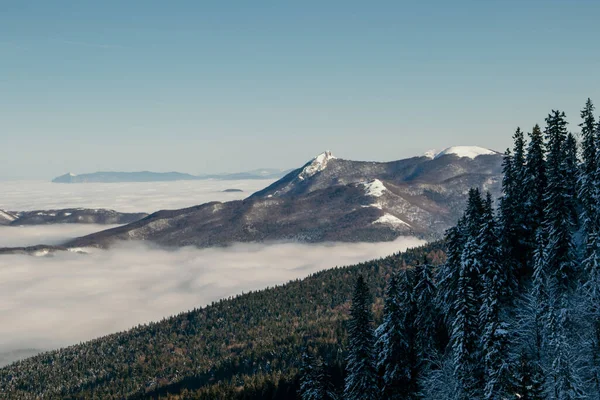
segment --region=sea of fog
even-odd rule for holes
[[[87,340],[208,304],[213,301],[246,291],[264,288],[307,276],[316,271],[378,258],[423,243],[416,238],[400,238],[394,242],[349,244],[345,243],[307,244],[276,243],[266,244],[238,244],[225,248],[167,250],[134,242],[124,243],[109,250],[93,250],[90,254],[60,253],[46,257],[15,255],[0,256],[0,365],[43,351]],[[160,183],[59,185],[42,183],[0,182],[1,208],[16,210],[74,207],[111,208],[124,211],[148,211],[189,206],[212,200],[231,200],[243,197],[269,183],[264,181],[196,181]],[[62,224],[56,226],[0,227],[0,247],[35,244],[41,241],[50,244],[105,228],[97,225]],[[228,187],[245,189],[247,193],[221,193]]]
[[[58,184],[45,181],[0,181],[0,209],[12,211],[29,211],[43,209],[79,208],[105,208],[123,212],[152,212],[164,209],[177,209],[196,205],[211,201],[228,201],[242,199],[272,183],[274,180],[230,180],[226,181],[212,180],[191,181],[124,183]],[[222,192],[227,189],[240,189],[244,192]]]

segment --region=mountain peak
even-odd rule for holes
[[[298,176],[300,180],[304,180],[311,177],[317,173],[325,169],[329,161],[337,158],[331,153],[332,152],[328,150],[313,158],[310,162],[306,164],[301,172]]]
[[[438,158],[445,155],[455,155],[461,158],[465,157],[473,159],[481,155],[488,155],[499,154],[498,152],[485,148],[477,146],[452,146],[436,154],[434,158]]]

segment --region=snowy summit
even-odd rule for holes
[[[445,155],[455,155],[459,157],[467,157],[473,159],[481,155],[489,155],[498,154],[498,152],[488,149],[482,147],[474,146],[454,146],[446,149],[438,153],[434,158],[438,158]]]
[[[303,168],[302,172],[298,176],[300,180],[303,180],[311,177],[317,173],[325,169],[329,161],[335,158],[330,151],[325,151],[316,157],[308,164]]]

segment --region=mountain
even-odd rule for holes
[[[26,225],[37,225],[60,224],[70,223],[85,224],[127,224],[141,219],[149,215],[146,213],[123,213],[112,210],[102,209],[68,208],[70,209],[48,210],[25,211],[17,212],[7,212],[0,210],[0,225],[9,225],[13,226]]]
[[[0,209],[0,225],[9,225],[17,219],[17,216],[10,212],[6,211]]]
[[[226,245],[236,242],[257,242],[283,240],[309,242],[340,241],[350,242],[367,241],[388,241],[404,235],[415,235],[428,238],[438,238],[459,218],[469,188],[474,187],[490,191],[496,196],[500,194],[502,156],[496,152],[476,147],[455,147],[446,150],[433,157],[424,156],[389,162],[369,162],[338,159],[329,152],[324,152],[303,166],[291,172],[273,184],[244,200],[227,202],[212,202],[184,209],[159,211],[143,219],[124,226],[92,234],[66,243],[67,247],[106,247],[119,240],[145,240],[167,246],[193,246],[204,247]]]
[[[446,258],[438,242],[423,247],[353,266],[322,271],[302,280],[296,280],[283,285],[222,300],[206,307],[182,313],[158,322],[142,325],[129,330],[42,354],[0,368],[0,397],[8,399],[145,399],[170,398],[167,394],[180,394],[186,390],[217,388],[226,383],[234,384],[237,391],[250,386],[253,378],[260,378],[266,388],[265,379],[278,379],[281,374],[292,380],[301,360],[301,354],[308,347],[316,349],[330,360],[339,359],[337,367],[342,373],[345,354],[339,351],[338,343],[344,343],[349,304],[356,277],[360,274],[365,277],[380,306],[386,279],[402,268],[420,263],[425,257],[436,266]],[[194,397],[190,395],[176,398],[230,399],[235,397]],[[298,398],[294,395],[281,394],[278,399]],[[259,393],[252,398],[267,398]]]
[[[149,182],[170,181],[193,180],[205,180],[209,179],[222,180],[266,179],[277,179],[289,172],[276,169],[260,169],[251,171],[238,173],[224,174],[200,175],[193,175],[185,173],[173,172],[168,172],[164,173],[145,171],[135,172],[99,172],[77,175],[72,173],[68,173],[53,179],[52,182],[57,183],[108,183],[131,182]]]

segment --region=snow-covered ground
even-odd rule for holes
[[[0,181],[0,209],[11,211],[25,211],[51,209],[76,208],[107,208],[122,212],[153,212],[162,209],[174,209],[192,206],[211,201],[226,201],[242,199],[272,183],[274,180],[233,180],[229,181],[209,180],[192,181],[125,183],[106,183],[62,184],[39,181]],[[224,189],[242,189],[244,192],[223,192]]]

